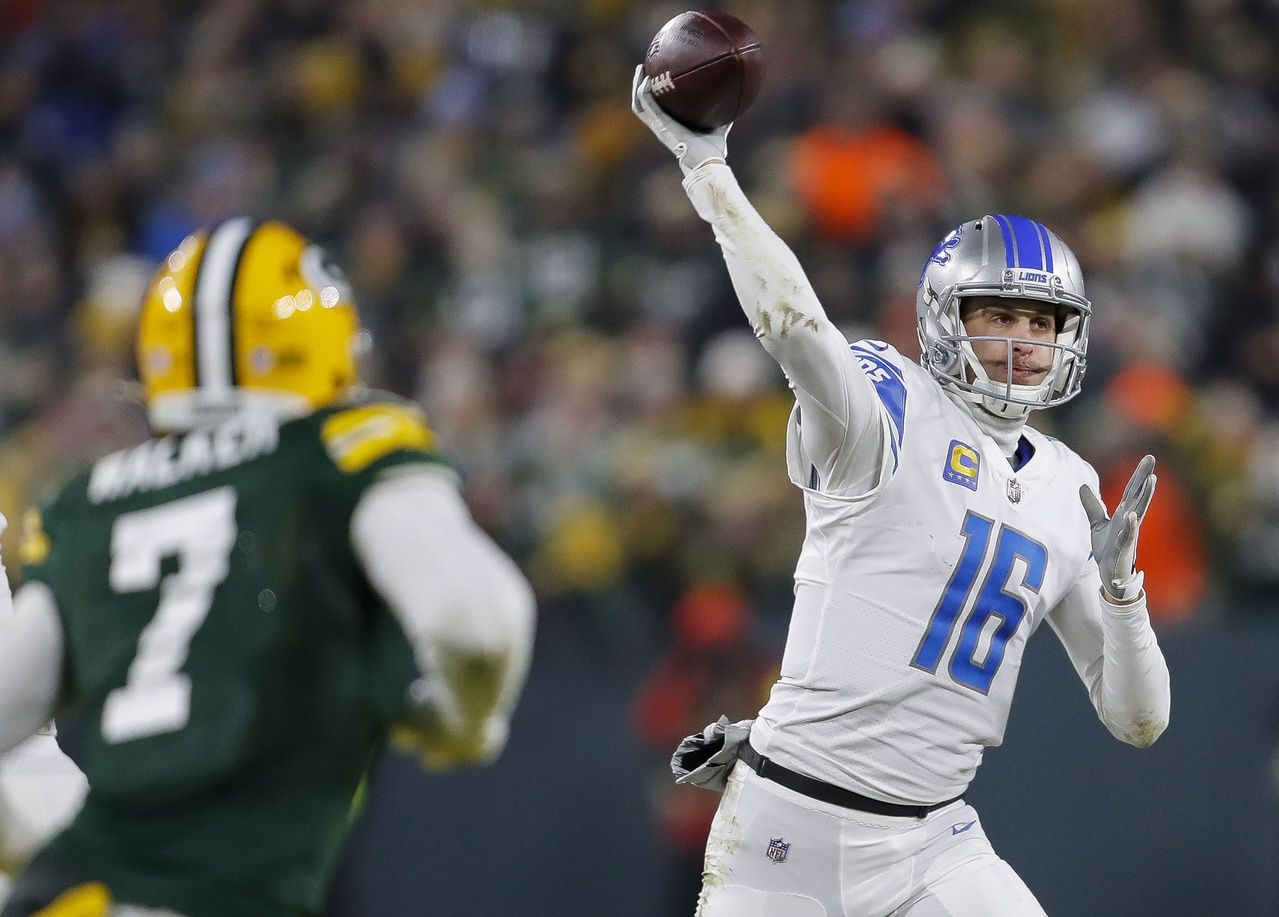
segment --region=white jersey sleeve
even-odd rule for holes
[[[446,715],[464,719],[449,727],[481,732],[485,758],[495,757],[505,743],[508,722],[529,669],[534,629],[534,601],[531,587],[511,559],[473,522],[452,478],[431,469],[394,471],[366,491],[352,516],[351,541],[364,569],[409,638],[430,696],[421,698]],[[451,658],[484,660],[494,673],[480,685],[452,682],[449,677]],[[473,696],[484,696],[483,709],[475,710]]]
[[[696,169],[683,184],[699,216],[711,224],[725,260],[737,297],[757,337],[781,366],[797,395],[788,433],[788,465],[792,481],[801,488],[859,499],[881,487],[892,468],[890,444],[892,429],[878,390],[858,363],[849,359],[849,342],[830,321],[796,257],[748,201],[730,167],[714,161]]]
[[[1061,641],[1075,669],[1084,684],[1098,716],[1116,738],[1138,747],[1147,747],[1155,741],[1168,725],[1170,705],[1170,674],[1148,617],[1144,593],[1138,601],[1124,606],[1108,603],[1102,595],[1100,576],[1091,558],[1084,566],[1075,585],[1048,617],[1048,623]]]
[[[81,806],[88,789],[86,778],[58,745],[53,726],[49,725],[0,757],[0,868],[19,868],[50,838],[68,823]]]
[[[0,869],[21,866],[51,835],[64,826],[78,809],[88,788],[83,775],[57,744],[51,718],[57,700],[63,653],[63,632],[52,592],[44,584],[31,582],[20,589],[11,606],[0,609]],[[7,579],[3,587],[4,605],[10,604]]]
[[[20,588],[11,608],[0,609],[0,755],[33,734],[52,718],[59,691],[63,656],[63,631],[52,592],[43,583],[31,582]],[[5,598],[4,605],[8,605],[7,581],[3,588]]]

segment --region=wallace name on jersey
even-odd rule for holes
[[[127,497],[135,493],[156,490],[199,476],[230,468],[275,451],[279,440],[279,430],[275,421],[262,415],[246,414],[209,428],[198,428],[183,435],[167,435],[111,454],[99,460],[92,469],[88,487],[89,502],[95,505]]]

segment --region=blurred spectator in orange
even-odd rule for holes
[[[1147,598],[1151,618],[1155,625],[1172,623],[1189,617],[1202,607],[1207,588],[1207,572],[1203,517],[1195,505],[1174,464],[1164,462],[1158,466],[1157,494],[1142,524],[1139,562],[1148,575]],[[1113,507],[1121,497],[1131,468],[1142,457],[1140,452],[1112,456],[1100,469],[1103,500]]]
[[[1154,622],[1170,623],[1187,618],[1203,606],[1208,584],[1206,520],[1180,470],[1186,449],[1194,450],[1194,393],[1174,369],[1152,362],[1135,362],[1117,373],[1106,387],[1104,398],[1125,428],[1125,441],[1110,451],[1098,466],[1103,498],[1113,507],[1121,496],[1132,464],[1140,459],[1153,437],[1167,444],[1166,448],[1152,447],[1159,458],[1157,495],[1142,525],[1141,566],[1148,574],[1148,606]]]
[[[935,213],[945,199],[946,180],[931,150],[921,140],[877,115],[873,103],[855,93],[841,93],[832,118],[801,133],[791,149],[790,176],[816,232],[829,241],[859,245],[872,241],[888,225],[918,222],[918,217]]]
[[[676,785],[669,769],[669,759],[681,739],[725,713],[732,721],[748,716],[762,703],[778,673],[776,655],[766,651],[755,631],[756,612],[737,584],[725,581],[709,580],[693,584],[676,603],[670,620],[674,638],[636,698],[633,710],[634,725],[642,745],[653,750],[656,761],[652,789],[659,836],[665,839],[669,859],[667,897],[661,914],[691,913],[699,893],[705,842],[720,796],[695,787]]]

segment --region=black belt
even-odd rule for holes
[[[745,742],[740,747],[739,758],[761,777],[816,800],[844,807],[882,815],[924,818],[933,811],[959,800],[960,796],[930,805],[907,805],[880,801],[793,771],[780,765],[757,752],[749,743]]]

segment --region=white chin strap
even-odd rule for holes
[[[1029,404],[1010,402],[994,395],[982,393],[980,397],[980,403],[983,408],[996,416],[1007,419],[1025,419],[1036,408]],[[1015,394],[1017,389],[1023,389],[1028,394],[1033,395],[1039,387],[1013,386]],[[1004,386],[998,386],[1002,390]]]
[[[947,386],[966,402],[977,408],[981,409],[996,417],[1007,420],[1025,420],[1036,407],[1035,405],[1010,402],[981,389],[986,386],[997,388],[1002,395],[1006,387],[986,380],[972,383],[975,388],[963,389],[953,385]],[[1023,394],[1032,396],[1037,392],[1039,387],[1013,386],[1013,394],[1019,396]]]

